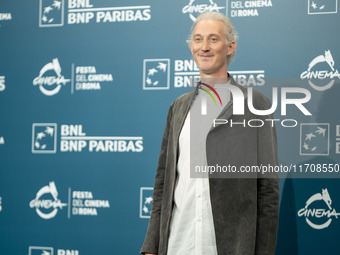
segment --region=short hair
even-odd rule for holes
[[[193,32],[197,24],[201,21],[205,20],[210,19],[218,21],[223,22],[225,26],[225,37],[228,45],[233,41],[237,42],[238,36],[237,31],[235,30],[233,25],[231,24],[230,20],[221,13],[208,11],[199,15],[195,22],[193,24],[191,28],[190,33],[187,40],[186,41],[190,47],[190,45],[193,39]],[[235,51],[230,55],[228,55],[227,60],[228,60],[228,64],[232,62],[234,59],[236,51],[236,48]]]

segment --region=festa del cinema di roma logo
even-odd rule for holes
[[[194,22],[199,15],[207,11],[213,11],[218,12],[223,9],[225,9],[225,7],[221,7],[216,4],[213,0],[206,0],[202,1],[196,0],[190,0],[189,4],[183,7],[182,12],[184,14],[189,14],[190,19]]]
[[[58,199],[58,192],[55,183],[52,181],[47,185],[41,188],[37,193],[35,199],[32,200],[29,205],[31,208],[35,208],[37,213],[41,218],[46,219],[50,219],[55,217],[58,212],[59,209],[64,209],[62,208],[68,205],[66,203],[62,203],[60,199]]]
[[[68,196],[69,198],[68,203],[62,203],[58,197],[58,192],[54,180],[48,183],[50,184],[43,187],[37,192],[36,196],[29,204],[30,208],[35,208],[37,215],[46,220],[54,218],[60,210],[67,206],[67,218],[71,219],[71,216],[98,216],[98,210],[102,209],[106,209],[110,208],[110,204],[109,200],[103,199],[98,199],[94,198],[92,191],[79,191],[71,190],[71,188],[68,188]]]
[[[331,207],[332,201],[328,192],[327,188],[324,189],[322,189],[322,193],[317,193],[311,196],[307,201],[304,208],[302,208],[297,212],[298,217],[305,217],[305,219],[308,225],[313,228],[318,230],[326,228],[330,225],[333,219],[331,218],[336,218],[337,220],[339,215],[340,217],[340,213],[337,213],[335,209]],[[326,205],[328,209],[329,210],[323,209],[312,208],[311,204],[318,201],[323,201]],[[318,223],[312,222],[312,218],[318,220]],[[319,221],[323,219],[326,219],[323,223]]]
[[[337,69],[334,68],[335,63],[332,55],[330,51],[331,50],[326,50],[324,55],[320,55],[316,57],[312,60],[308,66],[308,69],[302,73],[301,72],[300,78],[303,79],[307,79],[310,86],[314,89],[318,91],[324,91],[331,88],[334,84],[335,82],[334,78],[336,78],[340,79],[340,75]],[[321,70],[317,69],[318,64],[319,65],[321,64],[324,63],[328,64],[330,70]],[[317,80],[326,80],[324,79],[330,80],[328,83],[324,84],[317,84],[313,83]],[[314,82],[312,82],[313,79]]]
[[[33,80],[33,84],[34,86],[38,86],[40,90],[44,95],[51,96],[56,95],[60,90],[62,86],[66,86],[66,83],[70,82],[70,79],[65,79],[65,77],[61,74],[61,70],[62,70],[59,62],[57,58],[53,58],[52,62],[48,63],[41,69],[38,77],[37,77]]]

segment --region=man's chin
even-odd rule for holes
[[[200,71],[205,73],[209,73],[213,71],[211,67],[206,65],[202,65],[198,66],[198,67]]]
[[[206,75],[210,75],[214,74],[214,70],[213,70],[209,68],[199,68],[200,72],[201,73]]]

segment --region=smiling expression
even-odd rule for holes
[[[200,71],[201,77],[209,77],[222,78],[227,77],[227,66],[228,64],[227,57],[234,52],[236,45],[235,41],[228,44],[225,35],[225,26],[223,22],[211,19],[206,19],[198,22],[194,29],[193,34],[193,38],[190,46],[193,57]]]

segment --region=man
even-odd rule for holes
[[[246,106],[243,116],[237,116],[232,113],[233,99],[223,88],[219,91],[216,84],[223,84],[239,88],[247,99],[247,90],[236,83],[227,73],[227,68],[235,54],[237,35],[228,19],[220,13],[206,12],[198,17],[194,24],[188,41],[194,59],[200,71],[201,87],[178,98],[170,107],[161,147],[154,189],[152,210],[147,233],[143,246],[140,252],[144,254],[173,255],[254,255],[274,255],[275,251],[278,222],[279,188],[277,178],[225,178],[229,176],[212,175],[208,178],[193,178],[192,165],[209,166],[215,165],[224,166],[231,165],[238,169],[242,166],[277,165],[276,129],[271,125],[256,128],[239,126],[227,127],[223,125],[213,126],[211,121],[217,118],[241,123],[241,120],[274,118],[270,116],[255,116]],[[221,108],[209,107],[209,114],[203,114],[202,100],[205,92],[209,94],[217,91],[221,98]],[[269,109],[271,105],[268,99],[261,93],[255,90],[252,92],[254,108],[263,110]],[[198,130],[199,136],[191,135]],[[197,109],[201,110],[202,115],[197,114]]]

